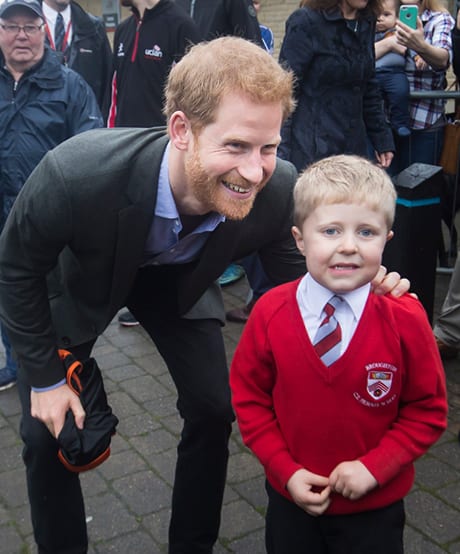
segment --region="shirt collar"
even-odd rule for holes
[[[308,273],[306,276],[306,287],[309,307],[313,314],[320,318],[322,312],[325,304],[336,294],[314,280],[312,276]],[[370,282],[348,293],[337,295],[345,300],[355,316],[356,320],[359,320],[363,312],[370,290]]]
[[[42,8],[43,14],[48,23],[54,26],[56,22],[57,14],[58,12],[52,8],[47,4],[43,1]],[[66,28],[71,18],[71,9],[69,4],[61,13],[63,17],[65,26]]]
[[[160,217],[180,221],[180,218],[171,188],[169,177],[169,162],[170,143],[169,141],[164,152],[160,168],[157,195],[157,200],[154,215]],[[214,229],[220,223],[225,221],[225,216],[222,215],[215,212],[211,212],[206,219],[206,225],[198,227],[210,228]]]

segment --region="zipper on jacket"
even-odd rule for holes
[[[142,19],[139,19],[137,23],[136,30],[135,39],[131,58],[131,62],[134,62],[136,58],[137,54],[139,38],[140,28],[142,24]]]
[[[12,104],[15,103],[15,98],[19,82],[18,81],[14,81],[13,88],[12,100],[11,102]]]

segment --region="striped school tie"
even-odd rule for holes
[[[340,357],[342,333],[340,325],[334,315],[336,308],[342,300],[339,296],[334,296],[325,304],[323,311],[325,315],[314,338],[313,343],[315,350],[322,361],[328,367]]]

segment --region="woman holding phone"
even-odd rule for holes
[[[299,172],[312,162],[334,154],[346,153],[367,156],[369,151],[368,137],[380,166],[388,167],[393,157],[394,145],[391,129],[385,120],[382,101],[375,75],[374,39],[376,18],[380,10],[379,0],[302,0],[300,8],[293,12],[286,22],[286,31],[280,53],[280,62],[292,69],[297,79],[296,91],[297,107],[291,118],[283,127],[279,156],[294,163]]]
[[[416,6],[418,10],[415,30],[401,21],[396,22],[396,37],[397,43],[407,48],[406,70],[411,92],[418,91],[434,92],[444,90],[446,85],[446,72],[452,60],[452,45],[451,32],[455,25],[455,21],[445,7],[441,0],[424,0],[417,2],[410,0],[401,0],[402,7],[410,5]],[[438,164],[443,144],[443,133],[445,122],[444,108],[445,100],[432,98],[410,100],[410,121],[412,132],[409,138],[399,138],[397,144],[397,153],[393,168],[395,172],[399,172],[411,164],[417,162]]]

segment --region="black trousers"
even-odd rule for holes
[[[166,362],[178,392],[178,408],[184,423],[178,450],[178,455],[172,499],[172,513],[169,532],[169,554],[210,554],[218,535],[228,459],[228,442],[234,417],[231,405],[228,372],[220,323],[213,319],[190,320],[178,317],[171,307],[174,301],[170,294],[170,282],[162,281],[154,271],[141,270],[127,305],[149,334]],[[24,456],[35,537],[41,554],[82,554],[87,552],[87,540],[83,500],[78,477],[64,469],[56,457],[56,443],[44,425],[30,416],[29,392],[26,386],[21,386],[24,412],[21,428],[25,445]]]
[[[273,489],[267,482],[266,487],[269,499],[266,520],[266,549],[269,554],[403,554],[403,532],[405,520],[404,506],[402,500],[382,509],[346,515],[333,515],[311,516]]]
[[[24,443],[23,458],[26,468],[26,477],[34,535],[39,554],[86,554],[88,545],[83,498],[78,475],[67,470],[57,457],[58,448],[57,443],[44,424],[30,415],[30,388],[24,381],[19,367],[18,380],[18,388],[22,409],[22,416],[20,428],[21,436]],[[78,359],[85,359],[89,357],[94,342],[71,349]]]

